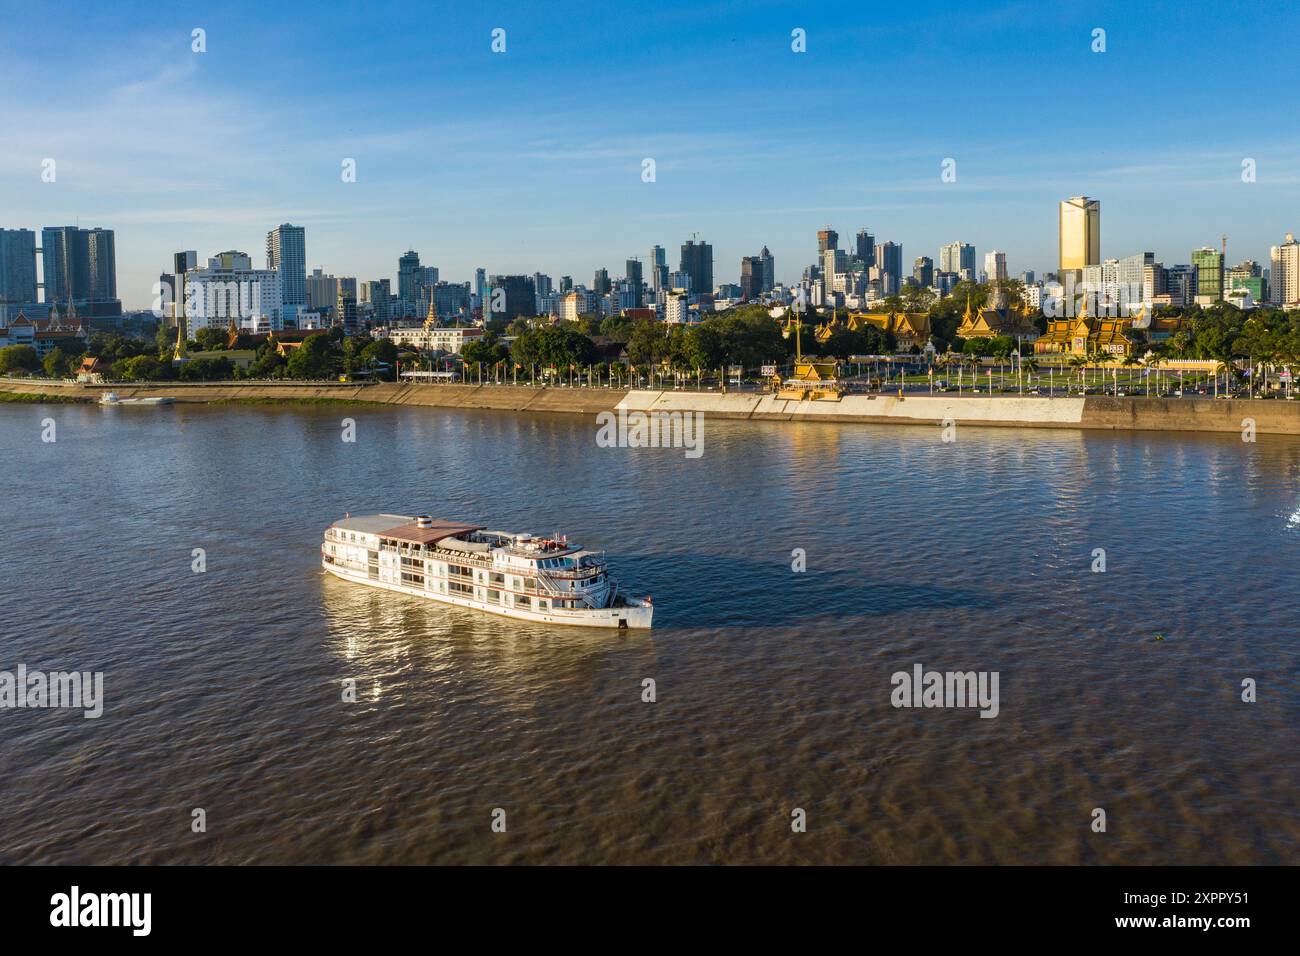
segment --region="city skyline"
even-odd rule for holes
[[[865,226],[880,242],[896,242],[908,263],[955,241],[1006,252],[1009,273],[1055,271],[1058,203],[1067,195],[1100,197],[1107,208],[1101,256],[1118,259],[1148,250],[1164,263],[1186,263],[1192,250],[1228,238],[1229,260],[1267,260],[1268,249],[1296,227],[1289,214],[1300,195],[1292,135],[1265,122],[1192,126],[1189,113],[1232,116],[1251,95],[1265,102],[1269,63],[1300,16],[1283,8],[1268,32],[1221,16],[1213,6],[1160,4],[1138,22],[1118,3],[1035,13],[1030,31],[1007,12],[957,4],[940,15],[888,12],[848,26],[817,12],[764,4],[723,28],[699,29],[694,9],[673,3],[625,10],[501,6],[486,17],[452,9],[428,19],[433,43],[409,41],[400,4],[367,8],[373,30],[357,31],[356,17],[294,4],[258,13],[266,31],[240,31],[241,10],[159,14],[129,3],[110,11],[72,5],[85,28],[66,34],[37,29],[49,10],[10,9],[21,48],[0,36],[0,74],[14,94],[6,110],[25,137],[0,153],[0,200],[8,229],[78,224],[117,231],[118,294],[127,308],[148,307],[153,285],[177,249],[259,251],[278,222],[307,228],[306,270],[396,282],[395,259],[411,248],[450,281],[472,281],[476,267],[492,273],[589,276],[659,244],[673,250],[694,235],[713,244],[716,282],[739,282],[741,258],[771,249],[778,282],[791,283],[817,258],[812,236],[828,223],[846,237]],[[963,92],[991,107],[973,110],[952,96],[952,73],[931,69],[936,49],[954,42],[983,52],[980,75]],[[853,90],[856,71],[869,67],[874,78],[867,120],[822,93]],[[1126,127],[1117,105],[1136,92],[1165,104]],[[1216,51],[1248,39],[1258,55],[1230,64]],[[807,53],[792,52],[790,32],[806,30]],[[1188,60],[1198,63],[1195,101],[1185,79]],[[490,52],[495,28],[506,29],[504,54]],[[356,160],[356,182],[340,179],[344,159]],[[1095,28],[1106,29],[1106,52],[1092,52]],[[206,52],[192,53],[192,30],[203,29]],[[941,180],[943,160],[955,159],[955,182]],[[56,162],[55,182],[41,181],[44,160]],[[642,181],[646,158],[654,159],[655,181]],[[1254,160],[1255,182],[1242,181],[1246,159]]]

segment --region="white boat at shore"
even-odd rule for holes
[[[624,595],[609,575],[603,553],[584,550],[564,537],[540,538],[531,535],[492,531],[471,524],[436,520],[427,515],[409,516],[382,514],[342,518],[326,529],[321,551],[323,569],[344,580],[534,622],[609,628],[651,628],[653,612],[651,598],[637,599]]]
[[[116,392],[110,391],[103,394],[99,400],[99,404],[114,406],[150,406],[169,405],[174,403],[175,399],[168,397],[120,398]]]

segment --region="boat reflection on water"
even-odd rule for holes
[[[621,671],[631,668],[633,673],[653,673],[657,654],[651,630],[580,629],[515,620],[399,594],[359,587],[322,572],[319,576],[321,605],[329,631],[327,650],[343,664],[341,679],[355,678],[358,702],[383,700],[386,706],[409,693],[423,696],[447,690],[460,700],[490,693],[492,707],[532,710],[536,703],[571,686],[590,694],[590,683],[605,681],[613,658]]]

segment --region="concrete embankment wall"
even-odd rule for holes
[[[700,411],[717,418],[858,423],[939,424],[950,418],[957,423],[999,427],[1067,427],[1103,430],[1149,430],[1241,433],[1251,420],[1257,434],[1300,435],[1300,401],[1196,398],[1168,399],[1093,396],[1052,398],[1035,396],[965,397],[946,395],[846,395],[838,402],[810,401],[783,401],[770,395],[723,395],[708,393],[634,391],[619,406],[630,411]]]
[[[196,384],[158,383],[146,386],[97,386],[10,379],[0,381],[0,391],[69,395],[93,401],[110,389],[122,397],[172,397],[178,402],[343,400],[387,404],[494,410],[512,412],[552,412],[590,415],[605,410],[698,412],[720,419],[862,423],[936,424],[950,418],[961,424],[1003,427],[1059,427],[1110,430],[1149,430],[1241,433],[1244,419],[1254,420],[1256,433],[1300,435],[1300,403],[1281,400],[1150,399],[1139,397],[986,397],[943,395],[845,395],[841,401],[784,401],[767,394],[644,390],[557,388],[481,385],[382,384],[364,386],[342,383],[302,384]]]
[[[635,391],[619,404],[630,411],[700,411],[712,417],[769,420],[855,422],[860,423],[940,423],[949,418],[959,422],[1015,426],[1079,426],[1086,401],[1082,398],[992,398],[929,396],[846,395],[839,402],[782,400],[770,395]]]

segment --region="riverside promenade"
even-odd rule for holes
[[[252,383],[155,383],[147,385],[90,385],[34,379],[0,379],[0,391],[38,396],[47,395],[96,402],[104,392],[113,391],[121,398],[168,397],[179,403],[358,403],[479,409],[519,413],[559,413],[593,415],[602,411],[655,412],[699,412],[718,419],[898,424],[940,424],[949,419],[960,424],[985,426],[1243,433],[1251,421],[1256,434],[1300,435],[1300,401],[1231,399],[1200,397],[1162,398],[1096,396],[944,395],[850,394],[837,401],[792,401],[753,391],[724,394],[714,391],[456,384]]]

